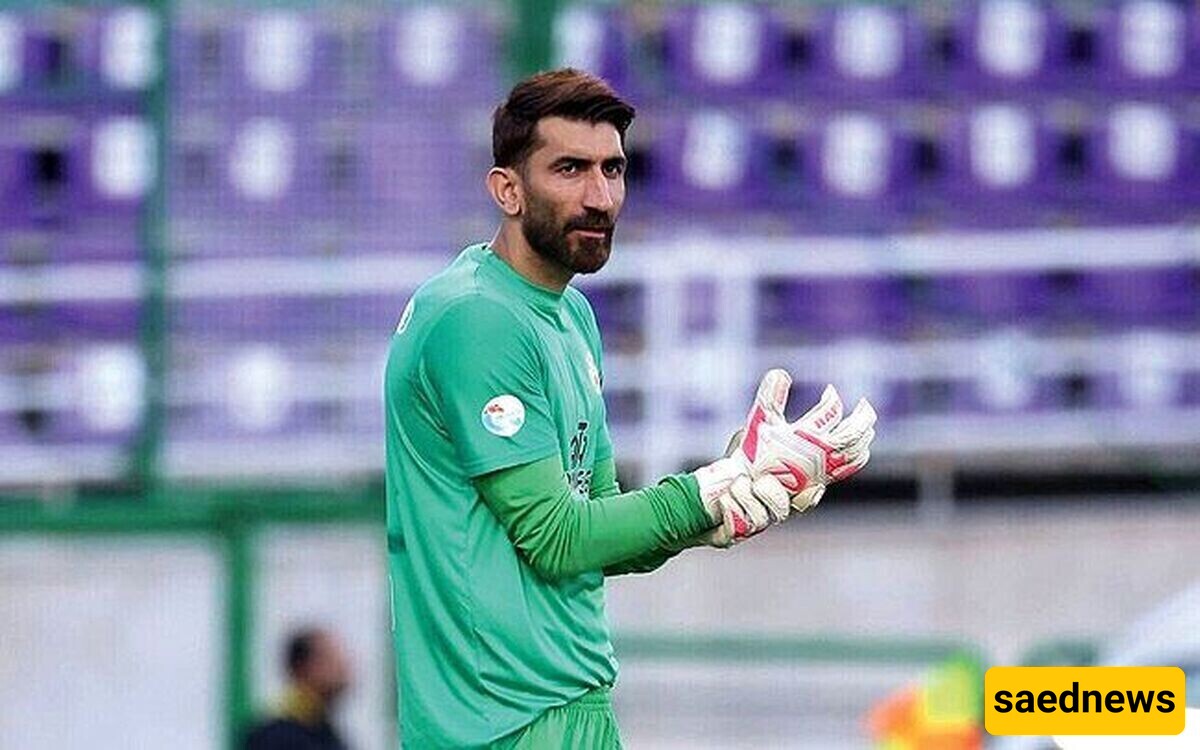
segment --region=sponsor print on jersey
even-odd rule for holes
[[[502,437],[510,437],[516,434],[523,426],[525,419],[525,408],[522,402],[516,397],[510,394],[503,394],[492,398],[485,405],[482,411],[481,418],[482,424],[490,433]]]

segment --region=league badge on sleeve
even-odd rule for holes
[[[522,402],[516,397],[510,394],[503,394],[490,399],[484,406],[481,416],[482,424],[490,433],[502,437],[510,437],[516,434],[523,426],[525,419],[525,408]]]

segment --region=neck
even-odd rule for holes
[[[527,242],[518,222],[506,218],[501,224],[491,243],[492,250],[520,275],[533,284],[557,293],[561,294],[575,274],[557,263],[538,254]]]
[[[327,708],[321,696],[314,690],[302,683],[293,683],[289,688],[283,699],[282,713],[286,716],[307,725],[315,725],[320,723],[324,718]]]

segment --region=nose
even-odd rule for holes
[[[601,169],[597,168],[589,172],[584,198],[584,208],[599,211],[610,212],[615,205],[610,182]]]

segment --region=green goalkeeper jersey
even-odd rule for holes
[[[494,513],[482,502],[473,482],[483,474],[557,456],[578,499],[587,500],[594,466],[612,455],[601,391],[601,343],[593,314],[584,296],[569,286],[561,295],[531,284],[483,244],[467,247],[447,269],[423,285],[407,304],[393,338],[386,375],[387,466],[387,531],[403,737],[408,747],[481,747],[531,722],[541,713],[614,681],[617,670],[604,614],[603,571],[583,572],[564,581],[544,581],[523,560]]]

